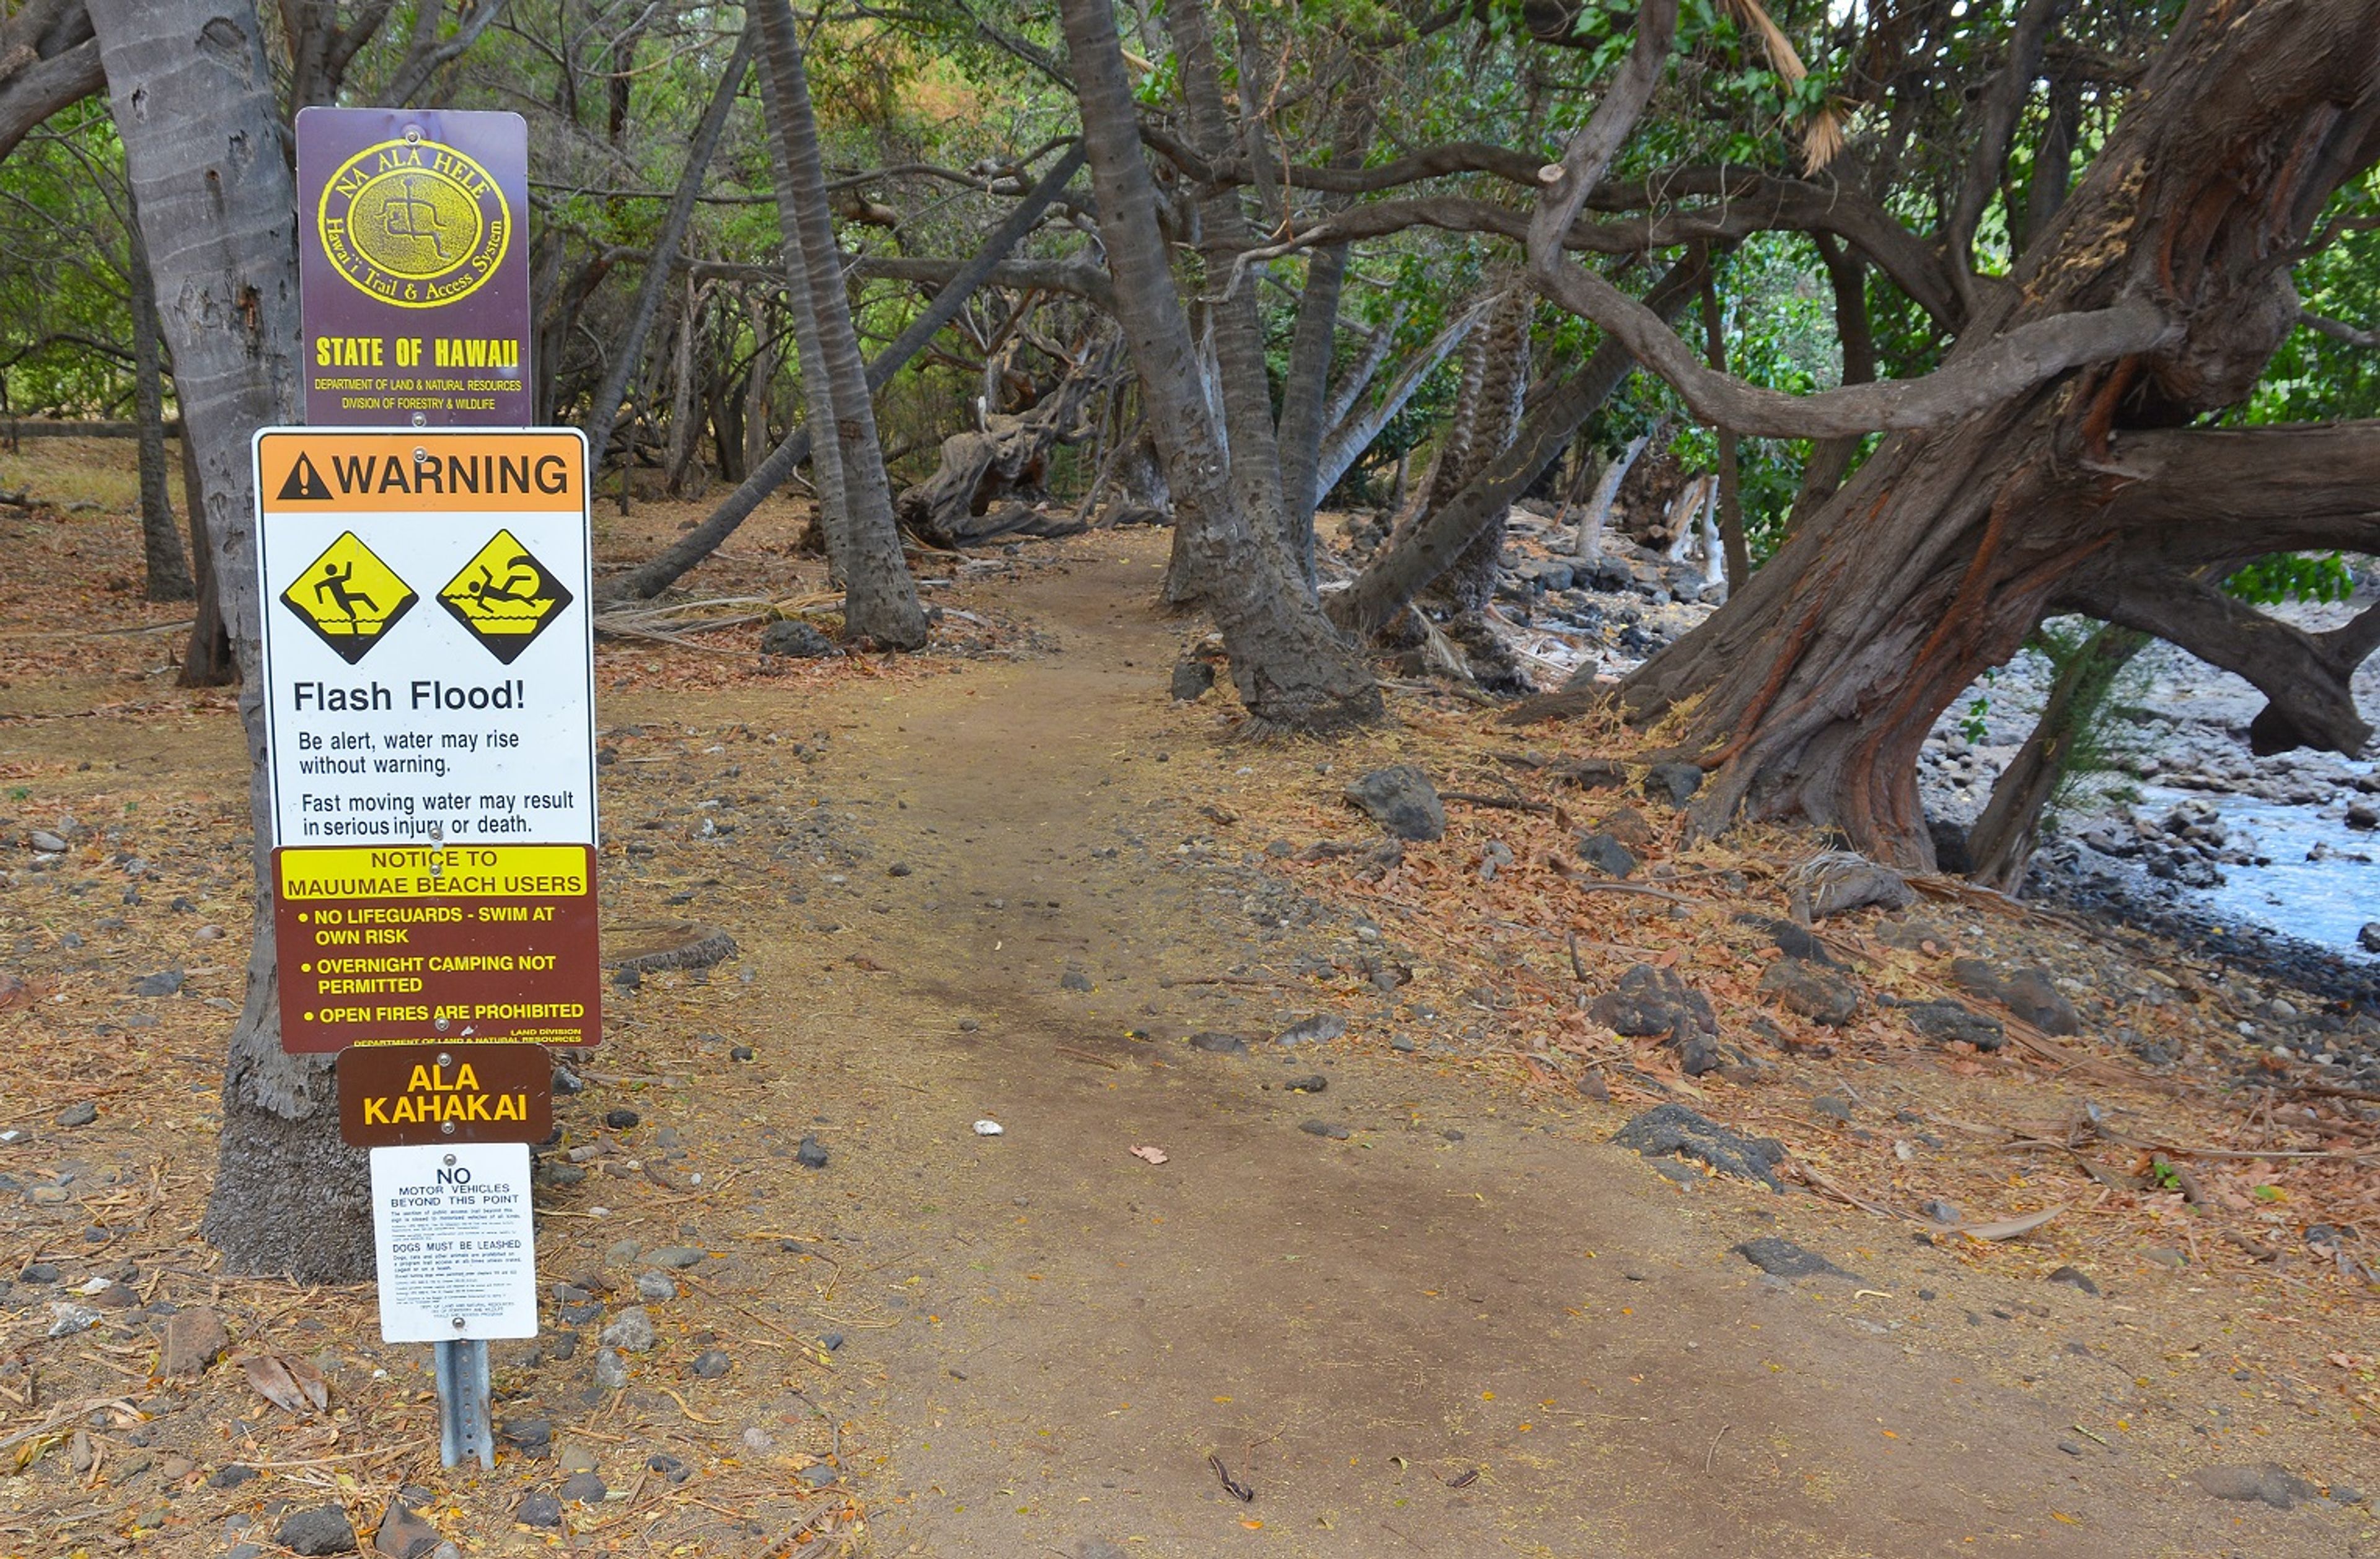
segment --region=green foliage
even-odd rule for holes
[[[2339,554],[2274,554],[2262,558],[2234,573],[2223,585],[2227,594],[2253,604],[2267,605],[2288,601],[2309,600],[2328,603],[2349,599],[2356,586],[2353,574]]]

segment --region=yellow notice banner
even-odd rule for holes
[[[589,849],[583,845],[502,845],[498,846],[285,848],[276,852],[279,900],[287,902],[362,899],[436,900],[452,899],[508,900],[579,898],[591,892]]]

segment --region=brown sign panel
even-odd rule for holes
[[[357,1045],[402,1041],[465,1045],[511,1041],[565,1046],[594,1046],[601,1037],[601,970],[593,849],[577,844],[285,848],[274,852],[273,893],[283,1048],[293,1053],[336,1053]]]
[[[524,1044],[356,1045],[340,1052],[336,1071],[342,1139],[352,1148],[379,1148],[442,1142],[540,1142],[552,1133],[552,1064],[544,1046]]]
[[[520,427],[532,422],[526,123],[516,113],[309,106],[297,115],[300,277],[306,421],[310,424]]]

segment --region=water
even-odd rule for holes
[[[2272,862],[2264,866],[2220,864],[2226,885],[2218,888],[2183,891],[2180,897],[2215,913],[2271,927],[2289,936],[2376,961],[2359,949],[2358,933],[2362,925],[2380,920],[2380,833],[2348,829],[2342,818],[2323,816],[2315,806],[2277,803],[2247,796],[2175,790],[2143,785],[2141,816],[2161,817],[2184,802],[2212,805],[2230,838],[2230,846]],[[2327,847],[2327,859],[2308,861],[2317,845]]]

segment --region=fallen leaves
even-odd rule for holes
[[[242,1371],[249,1385],[272,1404],[298,1414],[327,1408],[329,1384],[316,1368],[302,1359],[294,1360],[272,1353],[258,1353],[240,1360]]]

